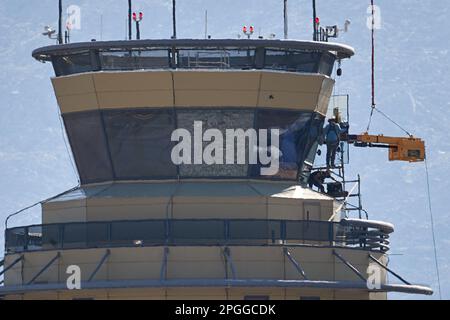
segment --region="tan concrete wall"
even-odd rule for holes
[[[162,107],[256,107],[286,108],[321,112],[325,115],[335,81],[326,76],[317,74],[298,74],[281,72],[259,71],[213,71],[209,70],[183,71],[167,71],[139,71],[90,73],[53,78],[52,82],[58,103],[63,113],[76,112],[100,109],[123,108]]]
[[[225,219],[274,219],[297,220],[316,220],[327,221],[333,213],[334,200],[298,186],[296,188],[312,194],[279,193],[269,190],[262,191],[249,188],[247,183],[224,182],[170,183],[161,184],[148,182],[134,185],[134,189],[126,195],[118,193],[106,194],[88,198],[81,198],[77,200],[60,200],[43,204],[43,223],[126,220],[160,219],[168,217],[175,219],[204,219],[208,218]],[[271,182],[266,183],[260,182],[257,187],[263,189],[262,185],[277,186]],[[276,190],[285,189],[284,184],[278,186]],[[148,192],[143,192],[146,188],[150,188]]]
[[[163,258],[164,248],[159,247],[111,248],[111,254],[97,274],[94,280],[159,280]],[[289,280],[302,279],[295,267],[283,253],[282,247],[251,247],[231,246],[230,251],[237,279],[284,279]],[[171,288],[165,291],[161,289],[154,289],[149,298],[185,299],[190,298],[200,299],[211,295],[219,300],[225,297],[240,299],[245,295],[268,295],[273,298],[286,299],[298,299],[302,295],[309,297],[318,296],[324,299],[347,299],[368,298],[368,292],[362,291],[305,289],[261,288],[232,288],[227,292],[219,288],[209,289],[192,288],[186,291],[182,289]],[[167,266],[167,279],[225,279],[225,266],[222,248],[218,247],[169,247]],[[331,248],[303,247],[289,247],[292,256],[302,267],[310,280],[361,281],[354,273],[334,256]],[[86,282],[105,253],[105,248],[81,250],[61,250],[61,258],[37,279],[35,283],[65,283],[67,279],[66,269],[70,265],[78,265],[81,269],[82,280]],[[26,253],[24,263],[20,263],[7,272],[5,279],[5,286],[27,283],[56,255],[55,251]],[[358,250],[338,249],[339,253],[365,276],[369,261],[367,252]],[[62,291],[58,299],[92,296],[94,291],[78,291],[70,292]],[[132,298],[147,298],[139,293],[140,289],[133,289]],[[17,255],[7,255],[6,266],[16,259]],[[387,258],[379,253],[373,255],[385,264]],[[118,299],[127,294],[119,291],[109,290],[118,294],[112,297]],[[39,293],[25,295],[31,298],[46,298]],[[95,296],[95,298],[104,299],[106,290]],[[374,298],[381,299],[384,295],[375,295]],[[383,274],[384,283],[387,275]],[[231,277],[231,267],[228,272]],[[50,295],[47,299],[53,299]]]
[[[353,291],[331,290],[308,289],[258,288],[184,288],[158,289],[145,288],[141,289],[119,289],[97,290],[85,290],[42,292],[38,292],[15,295],[7,295],[6,300],[62,300],[83,299],[106,300],[213,300],[243,300],[249,296],[267,297],[271,300],[299,300],[307,298],[318,298],[321,300],[356,300],[379,299],[385,299],[386,293],[377,293],[375,294],[357,290]]]

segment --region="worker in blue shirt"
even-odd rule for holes
[[[327,168],[335,168],[335,163],[336,153],[339,146],[340,140],[340,135],[342,131],[340,125],[337,123],[335,118],[331,118],[328,120],[329,124],[325,127],[323,132],[324,136],[324,140],[327,146],[327,150],[326,159]]]

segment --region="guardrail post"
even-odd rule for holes
[[[329,224],[329,232],[328,237],[329,235],[329,240],[330,246],[333,246],[334,238],[334,224],[335,223],[331,222]]]
[[[60,241],[60,248],[63,249],[64,247],[65,230],[65,228],[64,224],[59,224],[58,227],[59,235],[60,239],[59,243]]]
[[[29,237],[29,227],[27,227],[29,226],[25,227],[24,244],[24,251],[28,251]]]
[[[112,244],[112,222],[108,222],[107,225],[107,239],[108,243]]]
[[[170,228],[170,223],[169,219],[166,219],[165,222],[165,243],[167,246],[170,242],[170,235],[171,237]]]
[[[225,244],[228,244],[229,240],[229,220],[225,219],[227,220],[224,220],[224,234]]]

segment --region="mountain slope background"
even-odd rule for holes
[[[56,27],[57,13],[57,0],[2,0],[0,7],[0,221],[4,220],[8,214],[77,185],[78,179],[65,145],[56,102],[49,78],[54,75],[51,65],[38,63],[31,58],[32,49],[55,43],[41,34],[45,25]],[[382,28],[376,32],[377,58],[376,70],[378,107],[415,135],[426,140],[433,210],[443,298],[450,299],[450,215],[448,211],[450,162],[450,102],[447,84],[450,80],[449,42],[445,38],[445,32],[450,25],[448,3],[444,0],[377,0],[381,10]],[[387,162],[387,150],[351,149],[349,170],[349,177],[361,173],[363,202],[372,219],[392,222],[397,227],[391,239],[390,267],[411,282],[429,284],[435,289],[435,295],[429,297],[392,294],[390,298],[407,299],[438,299],[438,293],[424,164],[393,163]],[[338,80],[334,94],[350,94],[350,112],[351,132],[358,133],[365,131],[370,110],[370,31],[366,26],[369,0],[317,0],[318,13],[324,25],[342,24],[347,19],[351,20],[350,31],[337,40],[355,48],[356,56],[343,63],[343,76]],[[282,0],[225,0],[221,1],[177,0],[178,38],[204,38],[204,11],[208,10],[208,33],[214,38],[237,38],[243,25],[255,25],[256,33],[266,37],[272,33],[282,37]],[[127,1],[109,0],[92,1],[74,0],[64,2],[64,6],[77,5],[81,7],[81,30],[72,32],[72,42],[96,40],[124,39],[126,35],[126,21]],[[136,11],[144,11],[141,38],[167,38],[171,36],[171,0],[134,0]],[[311,0],[289,0],[289,37],[293,39],[311,39]],[[403,135],[402,131],[376,113],[370,131],[375,134]],[[11,225],[39,223],[40,207],[11,219]],[[0,239],[0,253],[4,246],[3,236]],[[5,228],[1,223],[0,231],[2,236]]]

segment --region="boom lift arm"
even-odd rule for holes
[[[354,135],[344,134],[343,140],[357,147],[364,147],[389,148],[389,161],[397,161],[420,162],[425,160],[425,142],[419,138],[416,138],[412,136],[408,137],[392,137],[381,135],[371,135],[367,133],[359,135]]]

